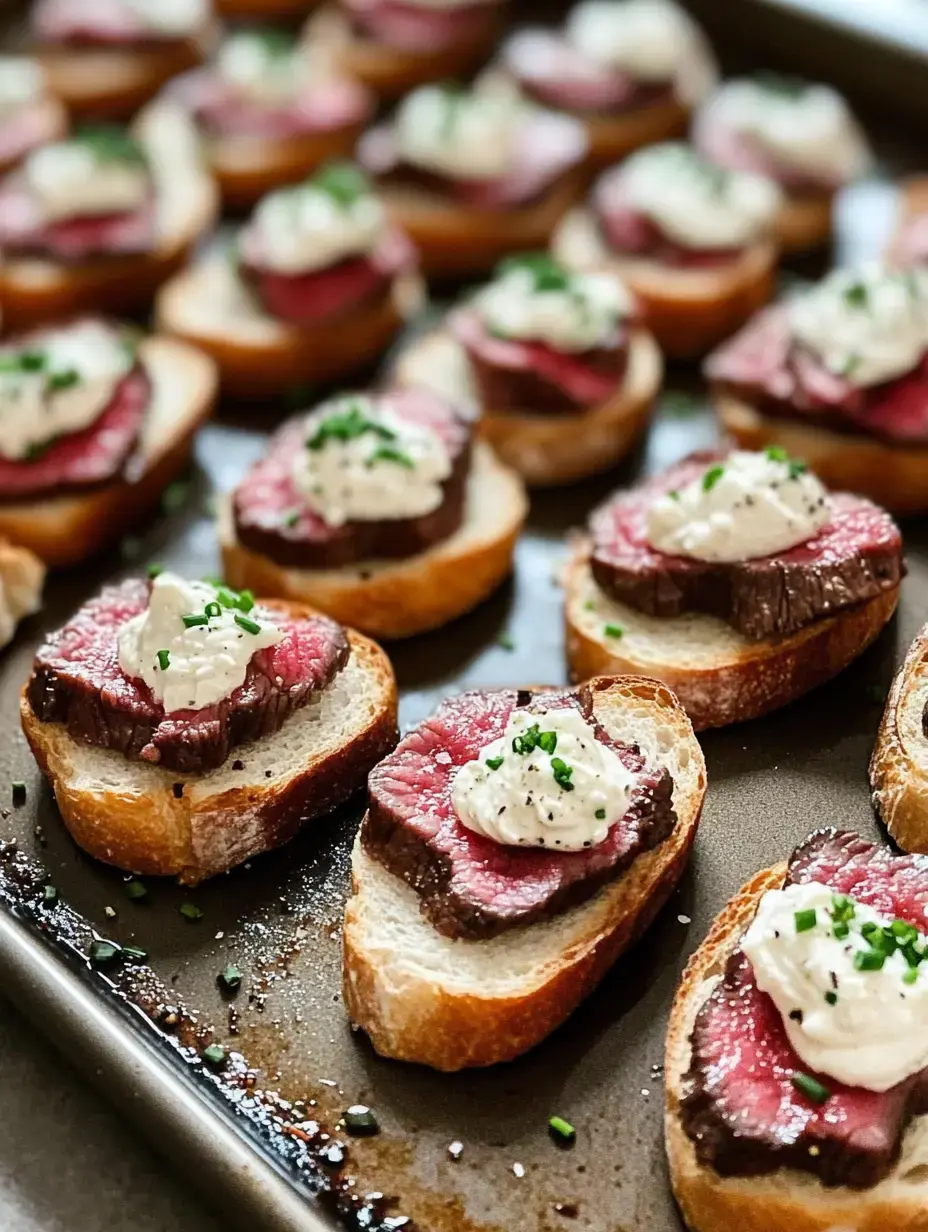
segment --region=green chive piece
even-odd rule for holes
[[[789,456],[787,450],[781,446],[769,446],[764,450],[766,458],[772,461],[789,462]]]
[[[703,476],[702,485],[704,491],[707,492],[711,491],[721,478],[724,473],[724,466],[720,465],[714,465],[707,470]]]
[[[159,564],[152,564],[148,566],[147,573],[148,578],[152,580],[156,579],[163,571],[163,566]]]
[[[603,807],[596,810],[594,815],[597,820],[604,820],[606,817],[606,811]]]
[[[212,601],[207,603],[204,610],[208,619],[217,618],[221,616],[222,609],[219,602]]]
[[[820,1105],[825,1103],[830,1098],[831,1093],[826,1087],[813,1077],[797,1070],[791,1077],[792,1086],[805,1095],[814,1103]]]
[[[666,494],[670,499],[676,502],[679,502],[681,498],[679,490],[671,490]]]
[[[903,975],[903,982],[908,985],[914,985],[918,978],[918,969],[916,967],[908,969]]]
[[[497,639],[497,644],[503,649],[507,651],[513,651],[515,648],[515,643],[513,638],[508,632],[502,632]]]
[[[205,626],[209,624],[209,617],[205,614],[194,613],[188,614],[182,616],[182,622],[186,628]]]
[[[794,916],[796,932],[801,933],[815,928],[817,921],[817,913],[815,908],[796,912]]]
[[[52,392],[61,391],[72,387],[80,381],[80,376],[77,370],[73,369],[67,369],[59,372],[55,372],[50,374],[47,379],[47,384],[48,390]]]
[[[293,509],[286,513],[284,517],[284,525],[288,528],[294,528],[299,522],[303,512],[299,509]]]
[[[147,888],[144,883],[137,879],[133,879],[125,883],[124,890],[126,897],[132,901],[141,901],[147,898],[148,894]]]
[[[344,1125],[346,1132],[353,1136],[369,1136],[376,1135],[380,1130],[380,1126],[374,1111],[365,1105],[354,1105],[345,1110],[341,1119]]]
[[[201,908],[192,902],[185,902],[179,907],[179,912],[184,918],[190,922],[195,922],[201,920],[204,914]]]
[[[27,794],[26,782],[22,780],[15,780],[11,782],[12,802],[17,808],[26,802]]]
[[[620,625],[609,623],[604,626],[604,634],[609,637],[616,639],[621,638],[624,634],[624,630]]]
[[[353,163],[345,162],[333,162],[326,165],[312,177],[310,183],[329,195],[339,206],[346,207],[352,204],[360,197],[371,191],[370,182],[362,170]]]
[[[177,480],[167,486],[162,495],[161,505],[164,512],[169,514],[178,512],[187,502],[191,486],[189,481]]]
[[[881,951],[875,950],[869,951],[857,951],[854,956],[854,966],[857,971],[874,971],[881,970],[885,964],[886,954]]]
[[[486,764],[492,771],[498,770],[503,763],[504,759],[502,756],[486,759]]]
[[[833,930],[834,937],[839,940],[843,940],[847,938],[849,934],[849,925],[842,921],[834,923]]]
[[[170,652],[166,649],[162,649],[157,652],[157,657],[160,670],[164,671],[168,669],[170,662]]]
[[[44,367],[46,360],[46,356],[43,352],[37,351],[22,351],[19,356],[19,366],[22,371],[29,372],[41,371]]]
[[[239,592],[237,599],[237,606],[240,611],[246,614],[254,608],[255,604],[255,600],[253,592],[248,588]]]
[[[247,632],[256,635],[260,632],[261,626],[255,621],[241,614],[237,613],[234,618],[236,623]]]
[[[547,731],[539,733],[538,744],[542,751],[550,755],[554,754],[557,746],[557,734],[553,731]]]
[[[805,462],[797,460],[790,460],[788,466],[788,479],[795,480],[807,472],[808,466]]]
[[[380,445],[367,460],[366,466],[371,467],[379,462],[393,463],[409,470],[415,470],[415,462],[409,455],[400,450],[393,447]]]
[[[521,755],[526,755],[532,752],[538,745],[540,737],[539,725],[536,723],[531,726],[522,734],[514,738],[512,742],[512,747],[513,751]]]
[[[573,771],[573,767],[568,766],[560,757],[554,757],[551,761],[551,765],[554,778],[558,785],[565,791],[574,791],[574,784],[570,781]]]
[[[148,961],[148,952],[144,949],[140,947],[130,945],[122,947],[122,955],[132,960],[140,963]]]
[[[892,934],[896,937],[901,947],[914,943],[918,938],[918,931],[914,926],[903,920],[896,919],[892,922],[891,927]]]
[[[92,942],[89,949],[89,959],[92,966],[103,967],[113,964],[120,956],[121,950],[117,944],[112,942],[98,939]]]
[[[222,990],[229,993],[235,992],[240,988],[242,981],[242,972],[233,964],[229,964],[217,977],[218,982]]]
[[[570,1123],[560,1116],[553,1116],[549,1119],[548,1126],[551,1135],[559,1145],[568,1145],[574,1143],[576,1139],[576,1130]]]
[[[594,611],[596,608],[596,602],[592,599],[587,599],[584,604],[584,610],[589,611]]]
[[[208,1065],[213,1068],[220,1068],[225,1064],[227,1056],[225,1048],[219,1044],[214,1043],[206,1047],[201,1054],[202,1060]]]
[[[825,994],[825,1002],[831,1006],[834,1006],[838,1000],[838,996],[836,992],[832,991],[827,991]]]
[[[57,888],[52,884],[46,884],[43,888],[43,893],[42,900],[45,905],[52,905],[57,903],[59,896]]]

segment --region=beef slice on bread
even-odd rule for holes
[[[362,786],[371,767],[396,741],[396,688],[390,664],[376,644],[301,605],[277,601],[255,602],[250,593],[162,574],[149,583],[132,580],[104,590],[40,647],[21,703],[22,725],[34,754],[54,790],[61,815],[76,841],[93,856],[133,872],[174,876],[191,885],[287,841],[302,824],[333,809]]]
[[[884,1017],[884,1029],[850,1031],[843,1061],[833,1049],[828,1064],[853,1066],[856,1047],[879,1046],[892,1028],[893,1003],[926,978],[921,968],[922,946],[900,940],[915,966],[875,928],[871,942],[854,930],[854,915],[867,909],[890,923],[889,935],[902,938],[924,931],[928,869],[923,856],[900,856],[849,833],[826,830],[814,834],[784,863],[757,874],[728,904],[687,966],[671,1012],[666,1049],[666,1140],[674,1193],[693,1232],[820,1232],[832,1228],[853,1228],[863,1232],[915,1232],[925,1221],[921,1185],[925,1156],[926,1074],[919,1066],[893,1083],[894,1073],[875,1078],[861,1058],[859,1072],[869,1085],[853,1084],[812,1068],[796,1050],[810,1048],[806,1017],[831,1012],[860,992],[864,1013]],[[787,949],[802,930],[825,930],[845,927],[852,952],[879,953],[881,958],[861,963],[844,956],[862,983],[846,978],[842,958],[834,970],[808,968],[825,983],[812,1000],[784,1013],[774,991],[760,991],[758,974],[741,946],[770,893],[801,886],[823,888],[832,905],[808,918],[784,916],[786,926],[776,943]],[[887,1002],[863,983],[875,974],[893,982]],[[907,1067],[897,1061],[890,1041],[888,1066]],[[919,1047],[917,1030],[909,1038]]]
[[[874,806],[893,839],[906,851],[928,852],[928,626],[924,626],[914,639],[895,677],[888,696],[870,763],[869,774]]]
[[[267,455],[253,467],[223,506],[220,515],[220,539],[226,573],[233,584],[308,603],[377,637],[402,637],[434,628],[471,609],[488,596],[511,570],[514,546],[528,508],[521,482],[482,443],[472,446],[473,425],[460,416],[455,406],[437,394],[422,388],[341,396],[284,425],[271,440]]]
[[[565,578],[568,658],[575,680],[609,670],[654,673],[676,691],[698,729],[749,719],[782,706],[838,673],[870,644],[893,615],[905,569],[900,531],[889,515],[867,500],[844,493],[827,493],[803,465],[775,448],[765,453],[697,453],[634,488],[617,493],[591,515],[587,535],[578,539]],[[664,552],[653,543],[658,517],[676,516],[682,519]],[[784,533],[773,552],[763,546],[773,516]],[[743,466],[765,476],[742,487],[738,469]],[[780,496],[793,484],[806,486],[784,505]]]
[[[634,677],[598,678],[580,691],[512,690],[467,693],[446,702],[377,767],[369,782],[370,806],[353,852],[353,894],[345,910],[344,981],[347,1010],[381,1054],[449,1071],[511,1059],[535,1045],[561,1023],[654,917],[681,875],[695,836],[705,789],[705,763],[687,718],[670,691],[656,681]],[[539,817],[546,834],[508,831],[505,808],[482,816],[508,842],[500,842],[461,819],[473,797],[465,787],[467,776],[505,774],[504,761],[526,755],[536,801],[551,789]],[[607,806],[593,810],[583,769],[573,765],[566,737],[548,729],[579,721],[607,766],[615,756],[627,778],[627,796],[617,818]],[[510,749],[507,735],[519,722],[532,739],[516,738]],[[501,754],[484,762],[486,748],[500,743]],[[545,783],[552,771],[559,775],[559,789]],[[595,834],[583,829],[595,818]],[[577,791],[562,789],[573,779]]]

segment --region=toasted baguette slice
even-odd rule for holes
[[[928,624],[915,637],[895,678],[887,700],[869,770],[874,805],[892,837],[904,851],[928,852],[928,740],[923,727],[923,717],[928,699]]]
[[[560,415],[495,412],[488,406],[480,419],[480,430],[504,463],[519,473],[529,486],[540,487],[569,483],[609,469],[628,453],[646,426],[663,376],[663,359],[651,334],[641,329],[631,339],[628,365],[623,383],[607,401],[582,413]],[[392,376],[402,386],[426,386],[466,406],[475,405],[479,397],[471,376],[466,352],[448,332],[439,329],[418,338],[399,356]]]
[[[672,693],[658,682],[636,676],[592,680],[595,716],[612,736],[638,744],[649,761],[668,768],[674,779],[673,801],[679,821],[670,837],[584,903],[547,921],[514,929],[490,940],[452,940],[438,933],[420,912],[420,899],[406,883],[385,870],[356,843],[352,858],[353,894],[346,907],[344,935],[344,996],[350,1019],[364,1029],[380,1054],[449,1071],[510,1060],[537,1044],[570,1015],[618,957],[651,923],[685,869],[698,826],[706,783],[705,762],[689,721]]]
[[[788,254],[805,252],[825,245],[831,237],[834,194],[828,191],[804,196],[786,197],[777,214],[774,225],[776,236],[781,252]]]
[[[132,128],[148,155],[158,198],[158,246],[149,254],[107,257],[81,263],[63,263],[37,258],[16,258],[0,264],[0,302],[5,326],[13,331],[84,312],[119,313],[147,307],[158,286],[186,260],[195,242],[213,225],[219,211],[219,192],[203,165],[194,128],[185,113],[174,103],[158,100],[140,114]]]
[[[761,641],[750,640],[719,619],[695,613],[673,618],[651,617],[609,597],[597,585],[590,569],[587,545],[581,542],[567,568],[565,579],[565,611],[567,656],[572,678],[579,680],[606,673],[638,672],[660,678],[676,693],[697,730],[748,720],[782,707],[838,674],[867,648],[892,617],[898,601],[898,587],[832,617],[819,620],[792,635]],[[620,636],[609,634],[607,628],[623,630]]]
[[[860,433],[840,433],[821,426],[804,424],[797,419],[767,416],[745,401],[726,392],[716,391],[714,401],[720,426],[742,449],[759,450],[771,445],[783,446],[792,456],[804,459],[828,487],[864,495],[895,514],[905,516],[928,512],[928,447],[906,444],[894,445]]]
[[[217,394],[217,375],[211,359],[181,341],[152,335],[141,342],[138,354],[152,381],[152,399],[138,443],[140,474],[131,480],[121,478],[86,491],[10,504],[0,500],[0,535],[30,549],[50,565],[73,564],[99,551],[104,545],[125,533],[135,519],[155,503],[165,487],[187,462],[195,432],[211,413]]]
[[[236,399],[272,399],[299,386],[330,381],[375,362],[390,345],[406,319],[419,310],[425,293],[418,275],[404,275],[395,280],[392,296],[382,303],[365,306],[328,324],[321,323],[302,330],[267,315],[242,283],[226,255],[214,252],[177,275],[159,293],[156,304],[157,327],[191,342],[213,357],[218,365],[223,391]]]
[[[45,566],[30,550],[8,543],[0,538],[0,649],[12,640],[18,623],[22,618],[39,610],[45,575]]]
[[[691,1232],[924,1232],[926,1213],[925,1176],[928,1171],[928,1116],[917,1116],[906,1131],[900,1160],[891,1174],[876,1186],[863,1190],[840,1186],[827,1188],[812,1174],[784,1168],[763,1177],[724,1177],[697,1162],[694,1146],[681,1127],[680,1114],[683,1080],[691,1061],[690,1038],[696,1016],[724,972],[725,965],[752,921],[763,893],[783,886],[788,869],[784,863],[758,873],[720,913],[703,943],[689,961],[670,1013],[665,1058],[665,1130],[672,1188]]]
[[[339,621],[381,638],[402,638],[434,629],[463,614],[488,597],[512,570],[513,551],[527,513],[527,501],[520,479],[497,461],[488,446],[477,445],[469,478],[463,523],[456,533],[416,556],[398,560],[374,560],[336,569],[312,570],[288,568],[243,547],[236,539],[230,497],[221,505],[219,531],[225,579],[233,586],[308,603]]]
[[[201,775],[185,775],[126,758],[118,752],[75,742],[62,724],[38,721],[23,690],[21,701],[22,726],[37,762],[53,788],[60,814],[76,842],[93,857],[138,874],[176,876],[183,884],[195,884],[287,842],[304,823],[329,812],[364,786],[368,772],[397,742],[397,701],[395,680],[389,660],[376,644],[350,630],[351,655],[347,664],[317,701],[294,712],[277,733],[236,748],[222,767]],[[295,618],[309,613],[300,605],[268,604]]]
[[[603,115],[595,113],[578,113],[586,127],[590,142],[589,165],[592,169],[603,170],[618,162],[632,152],[644,146],[685,136],[691,112],[674,97],[668,97],[619,115]]]
[[[556,231],[551,247],[555,255],[568,269],[610,269],[619,275],[641,303],[646,323],[667,355],[676,358],[696,358],[730,335],[772,297],[778,249],[772,240],[757,241],[738,258],[715,268],[676,269],[645,258],[619,257],[605,246],[591,212],[583,207],[568,214]]]

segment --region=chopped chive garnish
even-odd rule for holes
[[[47,379],[47,388],[52,392],[65,390],[72,387],[80,381],[80,376],[76,369],[67,369],[59,372],[55,372],[50,374]]]
[[[415,462],[409,455],[396,448],[382,445],[377,448],[367,460],[366,466],[371,467],[379,462],[390,462],[410,470],[415,470]]]
[[[163,566],[159,564],[152,564],[148,566],[147,573],[149,579],[154,580],[163,572]]]
[[[199,921],[203,916],[203,912],[201,908],[195,904],[190,902],[184,902],[179,909],[179,913],[187,920],[191,922]]]
[[[497,637],[497,644],[503,649],[507,651],[513,651],[515,648],[515,643],[513,638],[509,633],[503,632]]]
[[[526,729],[526,731],[513,739],[512,744],[513,751],[521,755],[526,755],[532,752],[538,745],[540,734],[539,725],[536,723]]]
[[[204,1062],[208,1065],[215,1068],[221,1067],[226,1062],[226,1051],[222,1045],[213,1043],[203,1050],[201,1055]]]
[[[833,930],[834,937],[839,940],[843,940],[847,938],[849,934],[849,925],[842,921],[834,923]]]
[[[59,897],[57,888],[52,884],[46,884],[43,888],[43,893],[42,900],[45,905],[52,905],[57,903]]]
[[[797,1070],[791,1077],[792,1086],[808,1097],[813,1103],[821,1105],[830,1098],[831,1093],[826,1087],[813,1077]]]
[[[916,966],[906,971],[903,975],[903,982],[908,985],[914,985],[918,978],[918,970]]]
[[[90,945],[88,954],[91,964],[98,967],[110,965],[118,959],[121,952],[119,946],[113,942],[102,940],[94,940]]]
[[[572,1144],[576,1138],[576,1130],[570,1123],[560,1116],[554,1116],[549,1119],[548,1125],[550,1134],[561,1145]]]
[[[221,616],[222,609],[220,603],[215,601],[211,601],[205,605],[204,610],[207,618],[217,618]]]
[[[234,992],[238,990],[242,982],[242,975],[239,969],[233,964],[229,964],[217,977],[218,982],[222,990],[228,992]]]
[[[234,618],[236,623],[247,632],[255,635],[259,633],[261,628],[260,624],[246,616],[237,613]]]
[[[209,617],[205,614],[194,613],[188,614],[182,616],[182,622],[186,628],[205,626],[209,624]]]
[[[124,890],[126,897],[132,901],[141,901],[147,898],[148,892],[147,888],[144,883],[137,879],[133,879],[125,883]]]
[[[622,637],[624,634],[624,629],[618,625],[609,623],[604,626],[604,634],[609,637],[617,639]]]
[[[573,772],[573,767],[568,766],[560,757],[554,757],[551,761],[551,765],[554,779],[561,788],[566,791],[574,791],[574,786],[570,780]]]
[[[493,771],[498,770],[503,763],[504,759],[503,756],[499,756],[487,759],[485,764]]]
[[[122,947],[122,955],[130,959],[139,962],[145,962],[148,958],[148,952],[140,947],[130,945]]]
[[[596,603],[594,599],[589,599],[584,602],[584,610],[589,611],[594,611],[596,608]]]
[[[546,753],[550,755],[554,754],[557,746],[557,734],[553,731],[540,732],[538,739],[538,746]]]
[[[598,820],[604,820],[606,816],[606,811],[604,808],[600,808],[595,811],[595,818]]]
[[[673,490],[668,491],[667,495],[670,499],[674,501],[679,502],[681,498],[679,490]]]
[[[158,663],[161,670],[164,671],[168,669],[170,662],[170,652],[166,649],[162,649],[157,652]]]
[[[177,512],[186,504],[190,490],[190,482],[183,480],[177,480],[168,485],[162,494],[161,505],[164,512],[168,514]]]
[[[817,921],[817,913],[814,908],[796,912],[794,916],[796,932],[801,933],[815,928]]]
[[[294,528],[300,520],[302,512],[300,509],[294,509],[284,514],[284,525],[288,528]]]
[[[836,992],[830,990],[825,993],[825,1002],[831,1006],[834,1006],[838,1000],[838,996]]]
[[[12,798],[13,805],[18,807],[25,803],[27,796],[27,790],[25,781],[21,780],[13,780],[11,784]]]
[[[720,465],[716,465],[709,468],[705,473],[703,477],[702,484],[703,490],[707,492],[711,491],[721,478],[724,473],[724,466]]]
[[[781,446],[768,446],[765,450],[765,454],[768,459],[772,461],[786,462],[790,460],[787,450]]]
[[[255,600],[253,592],[248,588],[239,592],[237,599],[237,607],[243,613],[247,613],[253,609],[255,605]]]
[[[857,971],[874,971],[881,970],[884,965],[886,957],[885,953],[879,950],[873,950],[869,951],[857,951],[854,956],[854,966]]]

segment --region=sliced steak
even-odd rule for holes
[[[845,432],[860,432],[898,444],[928,443],[928,354],[914,370],[896,379],[864,389],[826,368],[818,357],[792,340],[787,307],[780,305],[761,311],[748,325],[707,359],[704,373],[720,389],[749,402],[765,415],[791,418]]]
[[[806,1070],[790,1044],[780,1014],[769,997],[757,989],[749,961],[739,949],[730,959],[723,978],[699,1011],[692,1035],[692,1059],[681,1109],[683,1128],[694,1142],[699,1161],[724,1176],[765,1174],[786,1166],[813,1173],[827,1186],[869,1187],[885,1177],[898,1159],[903,1133],[911,1116],[928,1110],[928,1072],[918,1073],[882,1094],[848,1086],[819,1075],[831,1096],[819,1107],[793,1087],[792,1075]],[[787,883],[820,882],[879,911],[924,929],[928,904],[928,856],[898,856],[851,833],[820,830],[795,851],[789,865]]]
[[[669,771],[648,766],[637,747],[617,742],[593,719],[596,738],[611,747],[638,778],[629,810],[598,847],[576,852],[556,852],[548,849],[503,846],[466,828],[457,817],[452,802],[452,784],[457,768],[476,758],[482,748],[503,734],[512,709],[530,705],[575,706],[590,720],[593,702],[587,689],[571,693],[533,693],[510,690],[468,692],[445,701],[431,718],[403,739],[397,749],[376,767],[369,777],[370,806],[360,837],[370,855],[417,891],[422,911],[439,932],[450,937],[485,938],[552,916],[589,898],[601,885],[615,878],[639,856],[668,838],[676,822],[672,801],[673,784]]]
[[[345,8],[357,31],[389,47],[424,56],[454,47],[466,47],[492,42],[499,22],[500,4],[495,0],[481,0],[444,7],[401,2],[403,0],[345,0]]]
[[[109,588],[83,606],[74,617],[39,648],[27,688],[30,705],[40,721],[64,724],[73,740],[118,751],[131,759],[140,759],[182,774],[200,774],[224,764],[233,748],[279,731],[291,713],[313,701],[349,660],[350,646],[341,627],[323,616],[296,620],[266,612],[287,635],[278,645],[253,655],[244,683],[227,698],[208,708],[167,713],[142,680],[126,676],[118,662],[118,633],[124,622],[146,609],[149,585],[137,579]]]
[[[95,423],[82,431],[63,436],[53,442],[36,457],[23,460],[12,460],[0,456],[0,505],[38,499],[108,483],[122,477],[131,477],[131,464],[151,401],[151,381],[143,366],[138,363],[115,386],[111,400]]]
[[[475,311],[465,308],[452,312],[448,322],[451,332],[466,349],[480,394],[480,404],[496,413],[551,414],[555,415],[582,412],[603,403],[615,395],[624,378],[628,356],[629,334],[623,327],[614,347],[599,347],[580,354],[560,352],[543,343],[496,337],[489,333]]]
[[[651,616],[670,617],[698,611],[724,620],[748,638],[760,639],[793,633],[809,624],[898,587],[905,572],[901,531],[887,512],[866,500],[846,493],[832,493],[832,520],[811,539],[786,551],[758,559],[732,563],[713,563],[661,553],[650,546],[647,536],[647,513],[654,500],[665,492],[679,489],[703,474],[712,463],[725,460],[725,453],[697,453],[634,489],[618,493],[591,514],[592,570],[598,586],[617,600]]]

